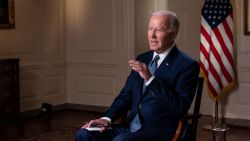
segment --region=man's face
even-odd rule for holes
[[[163,52],[170,47],[171,47],[176,36],[176,33],[171,31],[169,28],[169,21],[167,16],[152,16],[149,23],[148,30],[148,37],[150,48],[150,50],[154,51],[157,53],[161,53]]]

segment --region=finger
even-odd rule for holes
[[[137,60],[129,60],[128,63],[130,64],[135,62]]]
[[[101,119],[102,125],[102,126],[107,127],[110,125],[109,121],[104,119]]]
[[[87,128],[92,127],[90,126],[96,125],[96,120],[91,120],[88,124]]]
[[[132,66],[130,67],[142,67],[142,63],[132,63],[128,65]]]
[[[129,63],[131,65],[138,65],[142,63],[139,61],[134,60],[130,60]]]
[[[87,128],[89,123],[90,122],[85,122],[83,126],[80,128]]]
[[[132,67],[133,70],[137,72],[142,71],[142,68],[140,67]]]
[[[105,127],[101,127],[100,132],[103,132],[107,130],[109,128]]]

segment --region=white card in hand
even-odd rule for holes
[[[87,129],[89,131],[100,131],[101,129],[101,127],[95,126],[93,127],[84,128]],[[110,127],[108,127],[108,129],[113,129]]]
[[[84,128],[90,131],[100,131],[101,129],[101,127],[87,127],[89,128]]]

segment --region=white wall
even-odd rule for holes
[[[42,102],[47,102],[55,104],[61,104],[66,102],[65,83],[66,85],[65,60],[65,27],[64,28],[65,20],[65,0],[17,0],[15,3],[15,20],[16,28],[11,30],[0,30],[0,58],[20,58],[20,75],[21,107],[21,111],[29,110],[40,107]]]
[[[234,16],[234,24],[235,29],[234,34],[235,50],[236,70],[238,81],[238,85],[234,91],[225,98],[224,106],[221,108],[225,117],[240,119],[250,119],[250,97],[249,93],[250,89],[250,62],[249,64],[250,56],[250,50],[249,46],[250,42],[250,36],[248,35],[249,36],[244,35],[243,28],[243,0],[233,0]]]
[[[149,14],[156,9],[170,9],[177,13],[181,21],[181,30],[176,42],[180,49],[186,52],[195,59],[199,58],[200,11],[204,1],[196,0],[187,1],[177,0],[112,0],[106,0],[104,1],[96,0],[23,0],[21,1],[15,1],[15,10],[16,28],[12,30],[0,30],[0,58],[20,58],[20,77],[21,99],[21,110],[24,111],[39,108],[42,102],[48,102],[54,105],[68,103],[99,106],[109,106],[122,87],[130,69],[127,64],[128,59],[134,58],[134,54],[138,54],[148,49],[146,34]],[[250,36],[243,35],[243,1],[232,0],[234,9],[236,67],[239,84],[232,94],[226,96],[224,104],[221,108],[222,114],[229,118],[250,119],[250,96],[248,93],[250,90],[250,64],[248,63],[250,51]],[[208,98],[205,87],[204,89],[201,112],[209,115],[214,113],[214,103]]]
[[[128,61],[131,57],[133,46],[132,42],[133,38],[132,34],[130,33],[133,27],[132,22],[128,17],[131,17],[131,12],[133,12],[133,7],[131,7],[131,0],[107,0],[103,1],[97,0],[66,0],[66,22],[67,52],[67,102],[69,103],[99,106],[109,106],[122,87],[128,74]]]

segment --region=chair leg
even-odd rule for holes
[[[225,130],[223,137],[224,135],[223,139],[224,137],[224,141],[226,141],[226,132]]]
[[[213,130],[212,132],[212,136],[213,140],[211,141],[216,141],[216,134]]]

